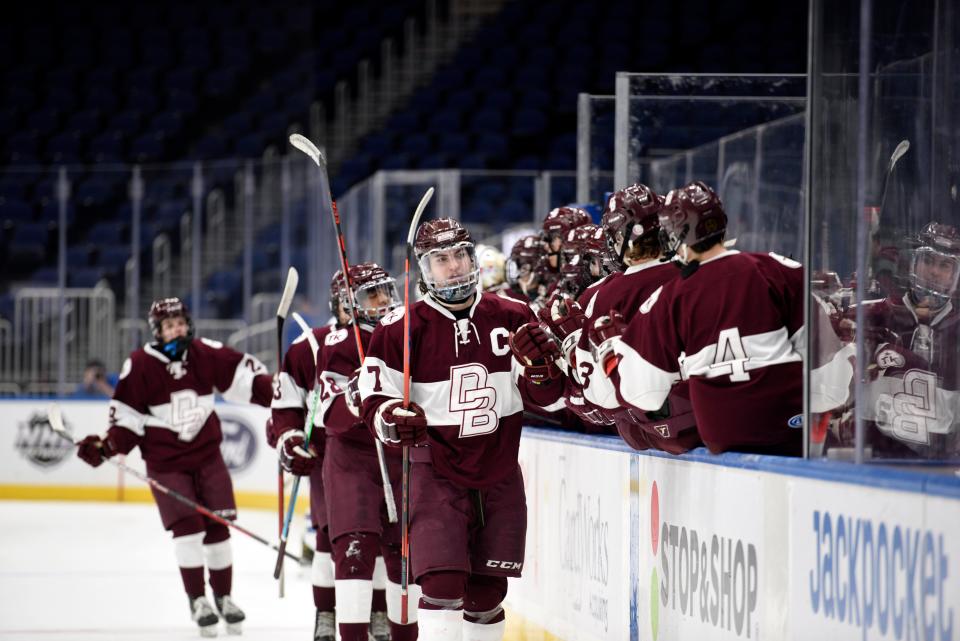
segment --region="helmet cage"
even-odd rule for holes
[[[429,293],[443,303],[456,304],[464,301],[476,292],[480,279],[480,275],[473,242],[464,241],[445,246],[432,248],[418,256],[421,278]],[[432,258],[458,250],[463,250],[467,252],[467,257],[471,266],[468,272],[446,279],[442,283],[434,274],[431,266]]]
[[[947,253],[930,246],[922,246],[913,251],[910,267],[910,286],[915,298],[919,299],[928,297],[936,300],[936,307],[941,307],[956,295],[958,283],[960,279],[960,258],[957,254]],[[951,272],[945,277],[938,277],[932,270],[940,270],[948,264]]]
[[[374,280],[353,286],[353,295],[348,297],[346,288],[340,290],[340,304],[344,312],[352,315],[353,301],[357,300],[357,316],[359,320],[365,321],[370,324],[376,324],[391,311],[397,308],[401,303],[395,279],[391,277]],[[370,300],[371,295],[384,294],[391,300],[387,305],[370,306],[365,303]]]

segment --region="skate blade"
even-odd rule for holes
[[[236,622],[234,623],[225,623],[225,627],[228,635],[233,635],[235,636],[242,635],[242,622]]]
[[[205,638],[212,638],[217,637],[217,627],[215,623],[214,624],[205,626],[200,626],[199,628],[201,636]]]

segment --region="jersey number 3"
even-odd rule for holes
[[[489,374],[487,369],[481,364],[474,363],[466,365],[451,367],[450,375],[451,386],[449,408],[450,413],[461,413],[460,438],[478,436],[495,432],[499,425],[499,418],[494,409],[497,397],[496,388],[487,386]]]

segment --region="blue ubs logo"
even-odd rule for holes
[[[242,471],[248,467],[256,454],[257,444],[255,434],[251,426],[242,419],[235,416],[220,416],[223,439],[220,446],[221,453],[228,468],[233,473]]]

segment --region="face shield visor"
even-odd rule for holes
[[[465,301],[476,291],[479,281],[479,272],[473,243],[459,243],[454,245],[431,250],[423,254],[419,260],[420,273],[428,291],[441,302],[453,304]]]

